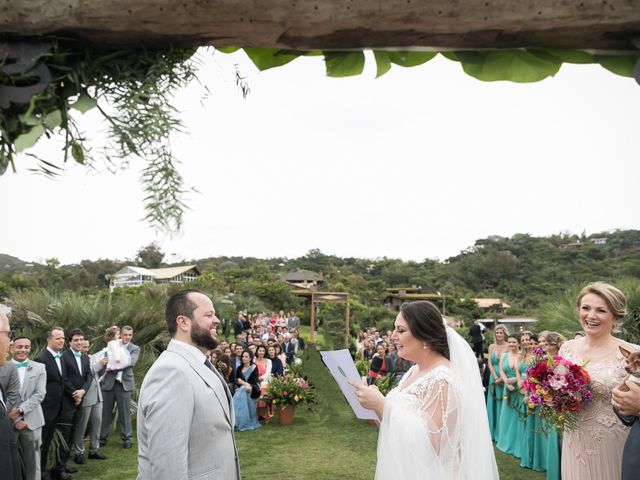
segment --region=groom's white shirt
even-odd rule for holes
[[[233,480],[241,478],[233,429],[234,418],[229,391],[222,377],[204,364],[206,357],[197,348],[183,342],[173,339],[148,372],[143,381],[138,404],[138,480]]]

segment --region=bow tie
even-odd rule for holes
[[[22,362],[16,362],[16,366],[17,368],[24,367],[28,367],[28,361],[24,361]]]
[[[81,358],[82,353],[80,352],[74,352],[76,351],[73,352],[75,357],[77,358]]]
[[[58,353],[53,355],[54,359],[60,359],[61,357],[61,353]]]

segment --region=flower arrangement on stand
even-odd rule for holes
[[[290,424],[293,420],[293,415],[295,408],[298,404],[304,403],[310,406],[315,402],[315,389],[302,377],[292,373],[289,373],[281,377],[273,377],[266,388],[261,399],[278,409],[280,422],[282,424]]]
[[[575,428],[577,415],[584,404],[592,399],[591,380],[588,372],[582,366],[575,364],[560,356],[553,356],[544,353],[542,349],[537,348],[533,351],[534,357],[526,373],[526,379],[523,386],[528,395],[528,405],[530,409],[539,407],[539,415],[546,420],[549,424],[557,427],[559,431]]]

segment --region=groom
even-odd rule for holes
[[[224,380],[206,357],[206,352],[216,347],[217,326],[220,322],[210,299],[198,290],[184,290],[173,295],[166,304],[165,316],[171,340],[166,349],[155,362],[146,375],[142,384],[138,406],[138,480],[168,480],[197,478],[204,480],[240,480],[240,471],[233,430],[234,420],[230,393]]]
[[[618,388],[614,388],[612,392],[612,403],[614,410],[625,425],[631,427],[631,429],[624,446],[622,461],[622,472],[621,480],[632,480],[638,478],[638,471],[640,471],[640,422],[638,418],[640,414],[640,386],[632,381],[627,379],[626,384],[630,390],[626,393]]]

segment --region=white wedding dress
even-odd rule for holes
[[[454,331],[447,327],[451,357],[449,366],[439,366],[423,375],[405,388],[404,381],[412,373],[417,375],[418,366],[413,366],[396,387],[387,395],[379,435],[376,480],[493,480],[499,478],[489,429],[480,376],[475,357],[468,344]]]

